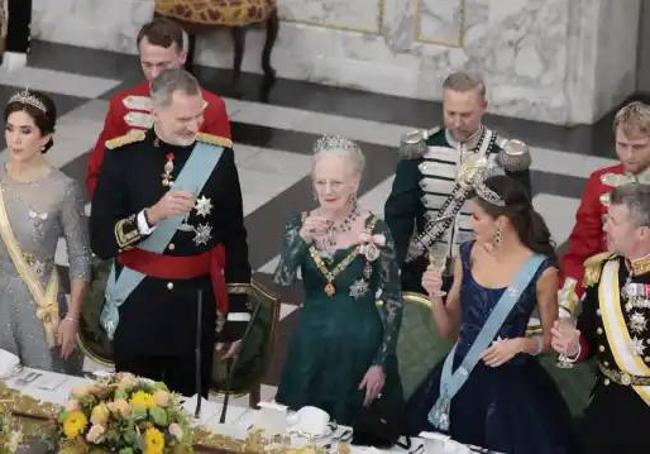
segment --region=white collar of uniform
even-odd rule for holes
[[[465,150],[473,150],[479,145],[480,139],[483,135],[485,131],[485,127],[481,124],[480,125],[476,132],[469,137],[466,141],[462,142],[455,139],[448,128],[445,128],[445,138],[452,148],[459,150],[462,144],[465,146]]]

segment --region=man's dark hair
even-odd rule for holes
[[[137,36],[136,42],[138,46],[144,37],[146,37],[148,42],[153,45],[168,48],[175,44],[179,52],[183,49],[183,38],[184,30],[179,24],[167,18],[161,17],[157,17],[152,21],[142,26]]]

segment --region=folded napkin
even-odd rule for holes
[[[12,353],[2,349],[0,349],[0,378],[6,378],[12,375],[16,370],[20,364],[20,360],[17,356]]]

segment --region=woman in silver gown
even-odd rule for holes
[[[67,373],[81,372],[82,356],[76,352],[76,338],[83,294],[90,272],[90,250],[81,190],[75,182],[47,162],[43,154],[51,147],[57,110],[51,99],[40,93],[25,90],[11,97],[4,111],[7,158],[0,168],[0,264],[0,348],[18,355],[25,366]],[[70,290],[69,305],[60,287],[54,261],[59,237],[65,237],[69,264]]]

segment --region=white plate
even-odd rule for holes
[[[324,433],[320,434],[312,434],[308,432],[293,429],[289,428],[288,433],[292,435],[296,435],[303,438],[314,440],[321,440],[328,437],[332,436],[334,431],[331,426],[328,425]]]

